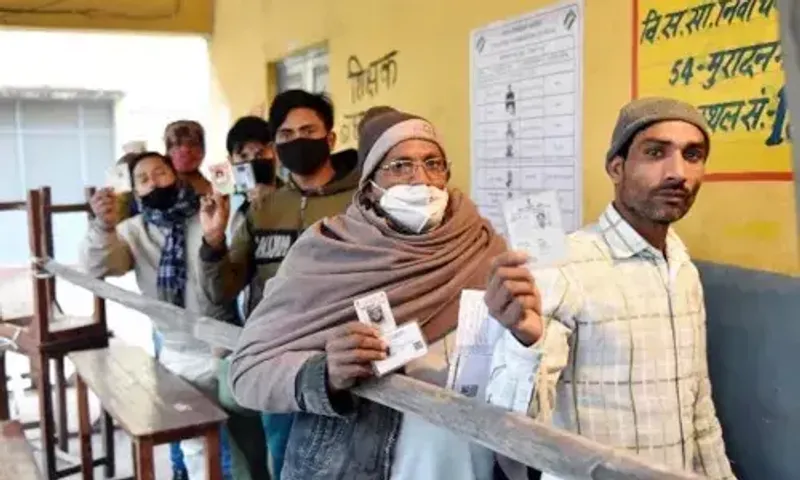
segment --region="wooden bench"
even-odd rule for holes
[[[81,467],[73,465],[57,469],[56,450],[67,453],[70,433],[67,428],[68,418],[66,397],[67,381],[65,373],[64,358],[68,352],[91,348],[101,348],[108,345],[109,332],[106,324],[104,300],[95,296],[93,316],[86,318],[56,316],[56,278],[35,265],[23,275],[24,281],[31,282],[33,295],[32,310],[12,308],[10,318],[4,318],[0,334],[6,336],[11,325],[25,327],[18,340],[19,352],[30,359],[31,379],[38,391],[39,403],[38,425],[41,432],[43,473],[48,480],[54,480],[78,473]],[[50,188],[44,188],[28,191],[27,201],[0,203],[0,210],[27,210],[29,250],[33,258],[54,257],[53,214],[86,212],[91,217],[88,201],[94,189],[86,189],[87,203],[60,205],[52,204]],[[104,466],[106,476],[114,477],[114,451],[107,448],[113,435],[110,416],[103,415],[105,457],[96,461]],[[0,421],[9,417],[4,355],[0,354]],[[51,381],[51,363],[55,368],[55,379]],[[37,426],[35,422],[23,426],[30,428]]]
[[[140,348],[112,342],[109,347],[70,353],[68,357],[75,366],[81,451],[81,463],[83,479],[93,479],[93,462],[87,388],[97,395],[103,407],[132,438],[135,478],[154,479],[153,447],[157,445],[201,436],[205,438],[206,450],[206,470],[210,480],[221,479],[220,450],[220,426],[227,418],[225,412],[187,382],[169,371]]]
[[[24,434],[21,423],[14,421],[7,421],[5,422],[0,422],[0,480],[38,480],[43,478],[39,470],[34,457],[33,452]]]

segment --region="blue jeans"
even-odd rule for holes
[[[286,413],[282,414],[262,414],[262,421],[266,434],[268,450],[272,457],[272,471],[274,479],[280,479],[281,470],[283,466],[285,454],[294,417],[294,413]]]

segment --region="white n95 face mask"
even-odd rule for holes
[[[384,192],[379,201],[380,208],[395,222],[406,229],[418,234],[428,231],[439,226],[443,220],[449,201],[449,195],[447,191],[429,185],[396,185],[387,189],[383,189],[373,182],[374,186]]]

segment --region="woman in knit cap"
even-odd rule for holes
[[[237,348],[232,357],[231,383],[234,396],[244,407],[271,412],[298,412],[291,432],[281,479],[298,480],[341,478],[352,479],[432,480],[437,479],[481,480],[492,478],[494,453],[420,419],[356,397],[348,390],[358,382],[373,376],[370,362],[386,358],[386,347],[376,330],[357,321],[353,301],[363,296],[385,291],[398,325],[417,320],[429,345],[429,354],[405,366],[404,374],[444,387],[448,369],[447,352],[454,351],[460,294],[463,289],[484,289],[491,258],[505,250],[505,244],[466,196],[448,186],[451,166],[435,128],[424,119],[386,107],[370,109],[360,127],[359,154],[362,170],[358,191],[346,213],[322,221],[309,228],[295,244],[275,277],[266,283],[263,299],[246,323]]]

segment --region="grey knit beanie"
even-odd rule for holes
[[[621,108],[611,139],[611,144],[606,156],[606,164],[621,153],[621,149],[640,131],[652,124],[664,121],[679,120],[692,124],[701,130],[705,137],[706,143],[710,145],[710,129],[703,115],[693,106],[685,102],[674,99],[662,97],[647,97],[634,100]]]
[[[359,134],[358,157],[362,170],[359,187],[363,187],[370,179],[380,163],[391,149],[401,142],[412,139],[426,140],[435,143],[444,153],[444,148],[436,131],[431,123],[420,117],[384,106],[369,109],[359,126]]]

